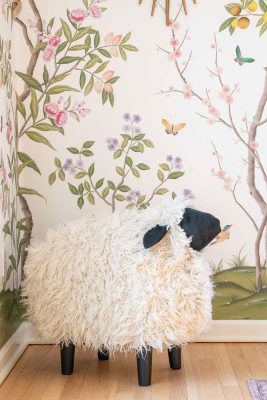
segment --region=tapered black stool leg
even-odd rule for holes
[[[73,372],[74,365],[75,347],[76,346],[71,343],[69,343],[68,346],[63,343],[61,343],[60,352],[61,350],[61,369],[62,375],[71,375]]]
[[[176,370],[181,369],[181,348],[177,346],[176,346],[170,349],[168,349],[168,353],[170,368]]]
[[[148,349],[148,350],[144,349],[139,353],[136,354],[137,360],[138,377],[139,385],[142,386],[150,386],[151,384],[152,364],[152,348]]]
[[[104,348],[102,348],[98,350],[98,359],[101,361],[109,360],[109,353],[108,349]]]

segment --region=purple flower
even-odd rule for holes
[[[127,197],[126,195],[126,200],[127,202],[131,202],[133,200],[131,196],[129,194]]]
[[[114,138],[108,138],[106,139],[108,150],[112,151],[116,150],[117,147],[119,143],[118,139]]]
[[[125,113],[123,116],[123,119],[127,122],[131,120],[131,115],[129,113]]]
[[[130,125],[126,124],[123,126],[123,131],[127,133],[130,132],[131,128],[130,129]]]
[[[141,131],[140,127],[135,127],[134,130],[135,135],[136,134],[140,134],[141,132]]]
[[[185,199],[189,199],[190,200],[195,198],[194,194],[193,193],[190,189],[184,189],[183,191],[183,195]]]
[[[73,161],[70,159],[66,159],[64,164],[63,166],[63,170],[65,171],[69,171],[69,170],[73,165]]]
[[[140,191],[136,191],[135,193],[135,197],[140,197],[141,194]]]
[[[84,164],[82,160],[80,159],[76,161],[75,166],[78,168],[83,168]]]
[[[172,155],[167,155],[166,160],[169,162],[173,162],[173,158],[174,159]]]
[[[138,123],[142,120],[141,119],[140,115],[134,114],[133,117],[133,121],[134,123]]]
[[[68,170],[69,174],[71,175],[75,175],[76,174],[76,170],[75,166],[70,166]]]

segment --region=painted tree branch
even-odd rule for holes
[[[17,17],[16,19],[15,17],[15,21],[21,26],[24,37],[27,45],[31,53],[34,51],[34,47],[29,37],[27,27],[24,22]]]
[[[261,270],[261,266],[260,249],[260,245],[264,230],[265,230],[267,223],[267,206],[260,226],[258,231],[255,243],[255,248],[256,264],[257,268],[256,269],[256,283],[257,289],[259,292],[262,287]]]

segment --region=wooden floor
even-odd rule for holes
[[[59,361],[59,347],[44,345],[33,345],[28,347],[0,389],[0,400],[101,400],[105,399],[116,400],[141,400],[145,399],[162,400],[232,400],[251,399],[247,388],[246,379],[250,378],[267,379],[267,343],[254,344],[231,344],[195,343],[183,348],[183,365],[180,371],[169,370],[167,353],[153,354],[152,387],[142,388],[137,385],[136,364],[134,355],[117,354],[108,361],[98,362],[96,355],[88,351],[78,350],[76,354],[75,373],[71,376],[61,376]]]

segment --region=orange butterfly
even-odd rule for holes
[[[162,119],[162,123],[165,127],[166,128],[165,132],[168,134],[177,135],[180,131],[181,130],[186,126],[186,123],[182,122],[174,125],[174,124],[169,123],[166,119]]]

